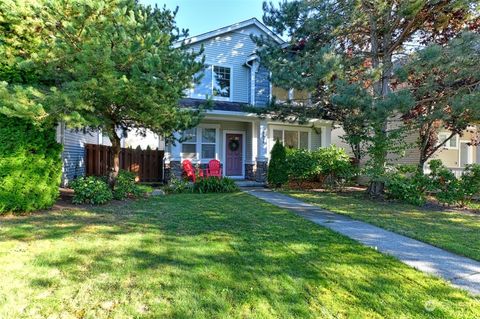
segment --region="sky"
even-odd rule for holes
[[[207,32],[245,20],[255,17],[261,22],[263,13],[262,6],[263,0],[140,0],[141,3],[149,5],[157,4],[160,8],[165,4],[168,9],[173,9],[178,6],[179,8],[176,19],[178,27],[189,29],[189,35],[193,36]]]

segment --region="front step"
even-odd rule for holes
[[[242,187],[265,187],[267,183],[254,181],[246,180],[236,180],[235,182],[237,186]]]

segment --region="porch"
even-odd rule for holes
[[[208,114],[197,127],[177,134],[183,139],[182,143],[168,145],[165,154],[165,175],[167,180],[174,176],[178,178],[182,175],[181,161],[188,159],[196,166],[205,169],[211,159],[220,160],[222,167],[222,175],[239,180],[254,181],[262,183],[266,181],[267,165],[270,151],[277,138],[290,147],[313,149],[330,145],[330,136],[331,124],[326,121],[315,120],[304,125],[282,123],[259,118],[254,114],[250,114],[238,112],[228,112],[228,114]]]

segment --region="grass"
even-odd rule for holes
[[[368,199],[362,192],[344,193],[310,192],[288,191],[289,195],[307,202],[313,203],[325,209],[376,225],[383,228],[408,236],[464,256],[480,261],[480,215],[451,211],[444,211],[436,209],[421,208],[411,205],[392,202],[379,202]]]
[[[48,212],[27,216],[0,218],[0,318],[130,318],[134,317],[157,318],[480,318],[480,300],[450,286],[443,281],[420,273],[393,259],[326,229],[313,224],[289,212],[272,206],[243,193],[229,194],[188,194],[151,198],[122,206],[116,205],[93,209]]]

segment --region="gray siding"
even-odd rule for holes
[[[260,106],[265,106],[269,103],[270,97],[270,89],[269,70],[261,64],[255,78],[255,105]]]
[[[196,43],[191,45],[191,48],[196,51],[200,50],[201,46],[204,45],[205,64],[212,65],[226,66],[231,68],[232,76],[231,91],[232,89],[231,102],[249,103],[250,87],[250,68],[245,65],[248,57],[255,53],[257,46],[250,38],[250,34],[260,35],[264,33],[256,27],[251,26],[246,28],[225,34]],[[257,81],[261,88],[256,92],[263,103],[269,99],[269,90],[268,73],[264,67],[262,71],[257,74],[261,78]],[[202,89],[193,89],[194,93],[205,91]],[[203,98],[193,93],[190,97],[197,98]]]
[[[63,140],[64,150],[62,154],[63,168],[62,184],[66,185],[75,178],[80,176],[84,176],[85,172],[85,164],[84,160],[85,152],[84,144],[98,144],[98,132],[85,132],[82,130],[77,131],[66,129],[64,133]]]

